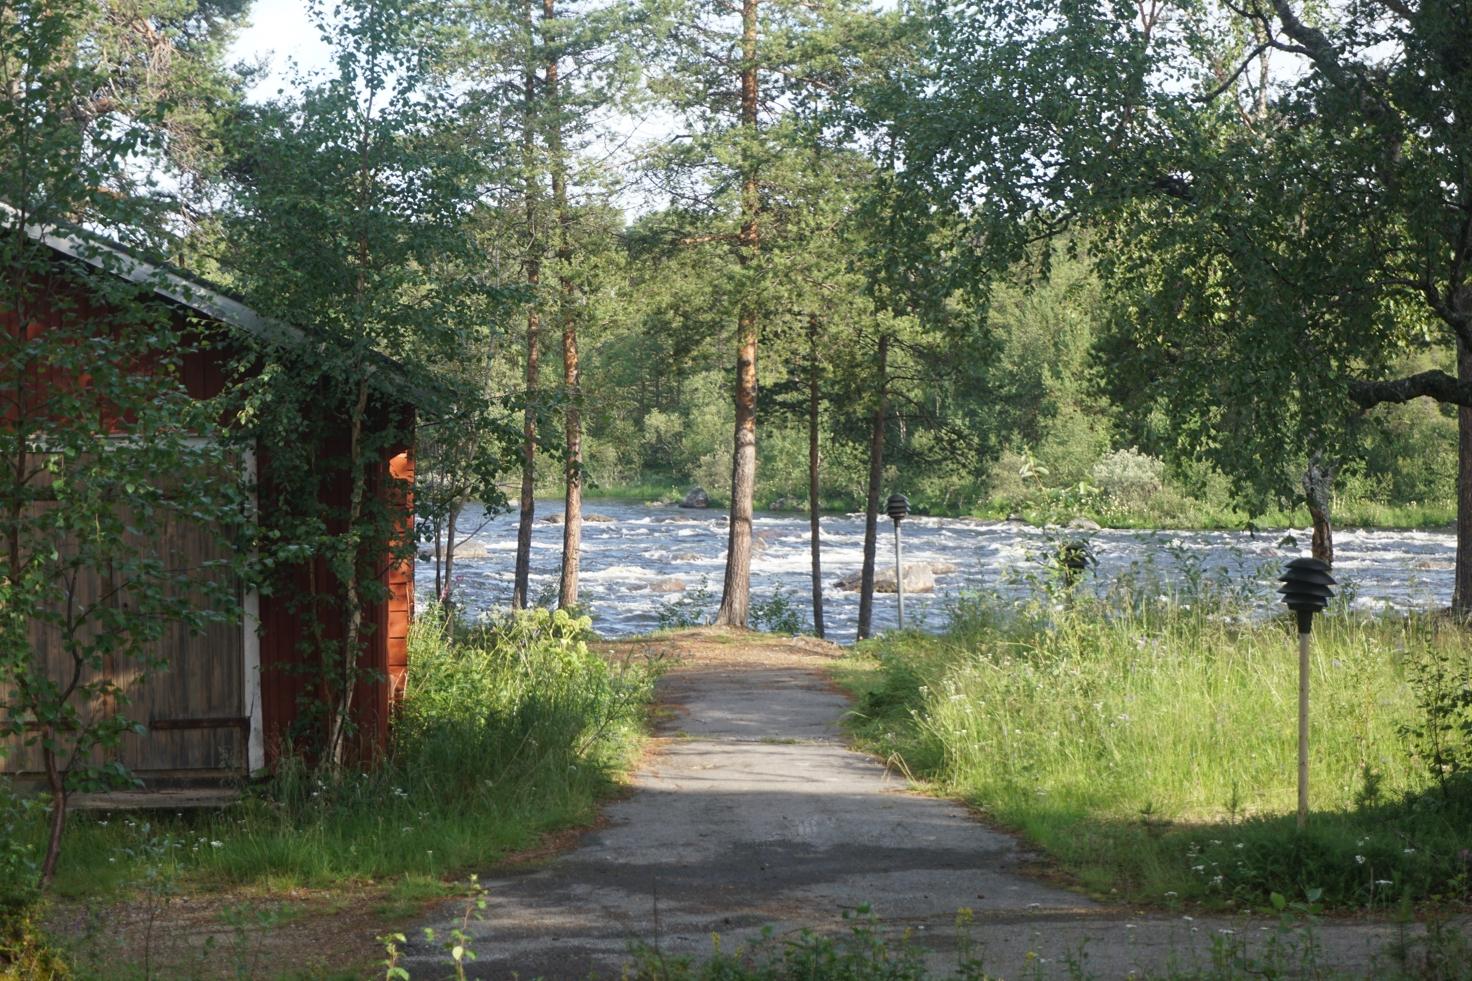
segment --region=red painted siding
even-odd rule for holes
[[[316,664],[308,664],[314,610],[301,608],[299,599],[334,581],[321,561],[291,569],[260,598],[261,705],[268,765],[280,759],[305,713],[321,702],[321,692],[312,689]],[[361,759],[370,760],[386,748],[393,700],[402,691],[407,665],[407,633],[413,606],[413,550],[405,561],[385,561],[382,575],[389,601],[364,605],[365,634],[359,663],[362,679],[354,692],[358,738],[355,749]],[[184,355],[180,366],[181,380],[190,395],[201,400],[219,394],[229,383],[232,357],[239,353],[230,346],[230,327],[202,321],[194,314],[172,307],[176,326],[209,343]],[[51,302],[22,325],[14,312],[0,311],[0,327],[11,339],[39,337],[45,331],[59,329],[69,317],[84,316],[91,320],[102,319],[75,277],[58,275],[45,292]],[[413,449],[406,445],[394,448],[373,464],[372,491],[406,507],[400,534],[412,535]],[[31,365],[23,377],[0,378],[0,385],[43,394],[49,386],[84,385],[87,378],[62,378]],[[405,432],[412,432],[413,409],[384,398],[373,414],[381,421],[397,416]],[[314,611],[321,639],[331,642],[342,637],[340,617],[325,609]],[[258,478],[264,490],[272,486],[271,448],[262,446],[257,453]],[[329,488],[334,504],[346,504],[347,487]],[[15,412],[13,403],[0,414],[0,425]],[[341,431],[330,440],[346,446],[347,433]],[[128,329],[120,319],[117,330]]]

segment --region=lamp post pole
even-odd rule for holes
[[[888,498],[885,511],[894,522],[894,537],[898,626],[901,631],[904,627],[904,598],[902,552],[900,528],[900,521],[908,515],[909,503],[905,495],[895,494]]]
[[[1298,794],[1297,827],[1302,831],[1307,825],[1309,794],[1309,702],[1310,636],[1314,614],[1324,610],[1333,594],[1331,587],[1335,584],[1326,562],[1310,558],[1299,558],[1289,562],[1280,580],[1283,584],[1279,589],[1286,606],[1295,612],[1297,623],[1299,663],[1298,716]]]

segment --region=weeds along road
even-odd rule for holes
[[[1281,969],[1337,970],[1353,976],[1384,976],[1389,970],[1377,954],[1400,935],[1393,924],[1319,923],[1308,936],[1268,918],[1197,919],[1116,909],[1026,873],[1030,856],[1012,837],[990,829],[961,805],[909,792],[902,776],[845,746],[840,723],[850,703],[827,682],[822,668],[839,650],[818,642],[701,630],[659,640],[678,664],[662,678],[660,736],[634,781],[630,796],[607,806],[601,828],[584,836],[573,850],[537,868],[487,881],[486,908],[468,929],[472,977],[619,978],[637,944],[669,957],[710,955],[715,934],[726,953],[759,942],[768,927],[777,946],[806,930],[837,935],[851,930],[843,915],[869,906],[884,936],[922,946],[937,977],[949,973],[967,942],[992,976],[1068,976],[1081,959],[1084,977],[1213,973],[1214,957],[1277,961]],[[465,915],[463,902],[430,921],[438,939],[431,945],[415,930],[403,964],[415,978],[446,974],[446,941]],[[957,928],[961,909],[972,910],[970,926]]]

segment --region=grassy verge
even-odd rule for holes
[[[1124,611],[1081,602],[1061,611],[1041,605],[1007,610],[977,598],[959,606],[951,634],[940,638],[905,633],[865,645],[840,669],[842,682],[859,696],[856,734],[867,748],[893,759],[941,792],[962,797],[1046,851],[1061,867],[1094,893],[1169,907],[1188,902],[1219,908],[1263,907],[1311,898],[1338,908],[1381,909],[1408,901],[1465,903],[1472,894],[1472,787],[1463,771],[1472,760],[1472,644],[1465,632],[1430,619],[1368,620],[1346,616],[1324,617],[1314,635],[1311,750],[1312,815],[1307,833],[1296,832],[1296,661],[1290,628],[1280,621],[1254,624],[1212,612],[1211,603]]]
[[[389,758],[371,770],[324,776],[288,760],[267,784],[249,789],[240,803],[219,811],[139,814],[78,814],[69,825],[54,896],[95,905],[188,892],[282,897],[304,889],[351,892],[376,883],[368,898],[379,916],[411,915],[427,901],[456,891],[450,881],[538,843],[549,832],[590,822],[600,799],[615,791],[640,741],[653,678],[647,666],[612,663],[587,649],[588,623],[559,612],[534,611],[487,628],[452,630],[433,616],[420,619],[411,636],[410,675]],[[23,847],[36,848],[42,830],[38,822],[16,829]]]

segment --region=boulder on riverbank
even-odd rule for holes
[[[690,489],[681,502],[679,506],[683,508],[702,509],[709,507],[709,498],[707,492],[702,488],[697,486]]]
[[[1096,522],[1090,519],[1081,517],[1076,517],[1068,523],[1067,528],[1072,530],[1091,531],[1098,531],[1102,530],[1100,525]]]
[[[924,593],[933,592],[936,586],[934,569],[928,563],[906,563],[904,567],[904,589],[906,593]],[[875,569],[874,587],[875,593],[893,593],[897,591],[894,567],[890,566]],[[858,591],[861,587],[861,572],[855,572],[838,580],[835,584],[837,588],[849,591]]]

